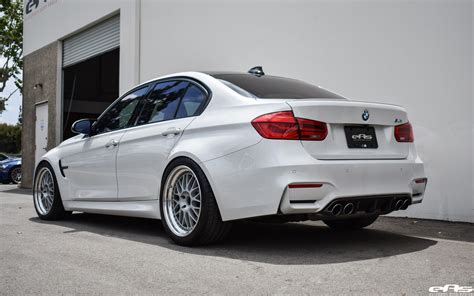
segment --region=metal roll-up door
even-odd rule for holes
[[[120,43],[120,20],[119,16],[111,18],[88,29],[64,40],[63,45],[63,67],[66,67],[100,54],[119,47]]]

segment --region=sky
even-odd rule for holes
[[[6,110],[0,114],[0,123],[16,124],[18,123],[19,107],[22,103],[22,98],[21,94],[17,91],[6,103]],[[7,96],[16,89],[12,78],[7,83],[7,85],[3,92],[0,95],[2,98]],[[0,64],[3,64],[4,59],[0,57]]]

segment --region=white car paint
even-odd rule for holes
[[[156,200],[161,184],[161,180],[163,172],[168,164],[171,151],[180,138],[184,129],[193,121],[193,117],[159,122],[132,128],[126,132],[120,142],[120,147],[117,157],[117,171],[118,197],[120,201],[139,200]]]
[[[118,143],[125,133],[124,129],[107,133],[101,134],[91,137],[80,137],[75,142],[67,144],[69,153],[61,154],[61,161],[67,168],[67,191],[70,198],[79,201],[99,201],[103,200],[112,201],[118,201],[117,192],[116,162],[118,147]],[[65,189],[61,188],[61,194]],[[117,142],[117,145],[112,144]]]
[[[312,100],[259,99],[241,96],[212,76],[197,72],[184,72],[157,78],[188,77],[199,81],[212,91],[212,96],[205,110],[198,116],[134,127],[90,137],[79,135],[65,141],[42,157],[43,161],[49,162],[54,169],[65,209],[77,211],[154,218],[160,218],[159,207],[160,188],[164,170],[173,159],[184,156],[194,160],[203,170],[214,192],[223,221],[276,214],[317,213],[337,197],[366,196],[388,194],[417,194],[411,202],[418,203],[423,199],[424,185],[414,183],[414,179],[425,178],[423,163],[418,156],[413,143],[397,143],[393,139],[394,126],[409,121],[403,107],[373,103],[322,99]],[[260,115],[278,111],[293,111],[295,115],[328,123],[329,131],[327,139],[319,142],[292,140],[271,140],[262,138],[250,122]],[[369,124],[375,127],[380,146],[377,151],[360,149],[347,149],[342,129],[343,124]],[[320,188],[288,189],[290,183],[318,182],[324,185]],[[365,123],[360,116],[364,110],[370,110],[370,119]],[[290,204],[292,199],[316,201],[309,204]],[[113,140],[118,141],[117,147],[104,147]],[[59,160],[67,169],[64,177],[59,166]],[[176,134],[163,135],[168,129],[177,130]]]

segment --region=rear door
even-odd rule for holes
[[[119,199],[123,201],[132,200],[144,200],[157,199],[163,172],[168,162],[169,154],[185,129],[202,110],[207,102],[208,95],[205,89],[191,81],[185,80],[172,80],[157,83],[149,95],[144,101],[143,108],[137,120],[136,126],[128,130],[121,141],[117,157],[117,174]]]
[[[401,107],[392,105],[344,100],[316,100],[306,99],[304,100],[292,100],[287,102],[291,107],[295,116],[325,122],[328,126],[328,137],[323,141],[302,141],[302,145],[313,157],[324,160],[351,159],[403,159],[407,157],[409,152],[409,143],[398,143],[394,137],[394,126],[408,122],[405,110]]]

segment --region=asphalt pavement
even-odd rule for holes
[[[383,217],[367,229],[353,232],[334,232],[319,222],[278,224],[260,223],[237,223],[227,240],[217,245],[194,248],[177,246],[168,239],[159,220],[154,220],[76,213],[68,220],[51,222],[38,219],[34,210],[30,191],[19,189],[12,185],[0,185],[0,295],[48,295],[71,294],[122,295],[188,295],[192,294],[233,295],[303,294],[320,295],[415,295],[429,295],[429,287],[451,284],[474,286],[474,224]]]

